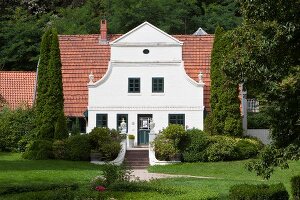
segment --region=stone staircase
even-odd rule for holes
[[[133,169],[146,169],[149,165],[149,152],[148,148],[147,150],[136,149],[134,150],[127,150],[125,156],[124,164],[128,166]]]

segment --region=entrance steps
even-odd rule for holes
[[[136,149],[127,150],[125,156],[124,164],[128,166],[133,169],[146,169],[149,165],[149,149],[140,149],[136,148]]]

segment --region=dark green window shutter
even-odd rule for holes
[[[164,78],[160,77],[154,77],[156,78],[152,78],[152,92],[155,93],[163,93],[164,91]]]
[[[128,78],[128,93],[140,93],[140,78]]]
[[[127,127],[126,126],[127,130],[127,134],[128,132],[128,114],[117,114],[117,124],[116,128],[118,131],[121,123],[122,123],[122,119],[124,119],[126,123]]]
[[[169,124],[176,124],[183,125],[185,128],[185,114],[169,114]]]
[[[96,114],[96,127],[107,127],[107,114]]]

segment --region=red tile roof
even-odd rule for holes
[[[35,72],[5,71],[1,71],[0,74],[0,94],[4,100],[7,105],[11,108],[14,109],[20,106],[26,105],[31,107],[33,103],[34,91],[35,84],[36,74]]]
[[[99,44],[99,33],[94,35],[60,35],[59,38],[61,57],[62,66],[65,113],[68,116],[83,116],[83,112],[87,109],[88,95],[87,85],[88,81],[88,76],[92,70],[96,80],[100,79],[106,72],[110,58],[110,46],[107,44]],[[210,110],[209,102],[210,92],[210,65],[211,53],[213,42],[213,35],[204,35],[200,36],[192,35],[174,35],[174,37],[183,42],[183,57],[186,73],[195,80],[198,81],[198,75],[200,71],[204,74],[203,78],[205,83],[204,94],[204,102],[206,110]],[[109,35],[111,42],[122,35]]]

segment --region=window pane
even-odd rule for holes
[[[96,114],[96,127],[107,127],[107,114]]]
[[[139,93],[140,91],[140,78],[128,78],[128,92],[131,93]]]
[[[169,124],[177,124],[185,126],[185,115],[183,114],[169,114]]]
[[[154,92],[156,93],[160,93],[164,92],[164,78],[152,78],[152,90],[153,94]]]

